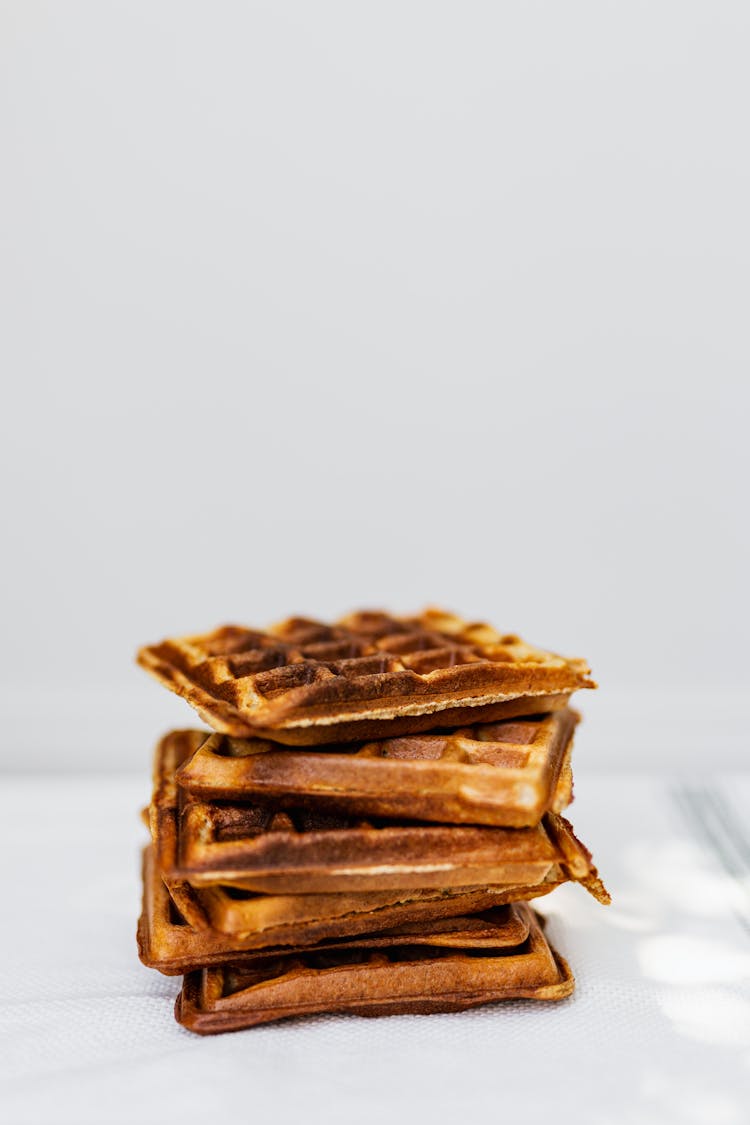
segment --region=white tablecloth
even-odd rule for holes
[[[356,1017],[315,1017],[212,1038],[197,1038],[174,1023],[172,1008],[179,981],[143,968],[137,960],[134,933],[139,904],[139,846],[146,836],[137,814],[149,795],[146,777],[4,779],[1,825],[5,908],[0,967],[0,1121],[54,1123],[257,1121],[339,1124],[414,1121],[453,1125],[479,1115],[484,1119],[627,1125],[744,1125],[750,1118],[750,809],[750,777],[732,777],[693,785],[663,777],[578,776],[571,820],[593,852],[615,903],[602,908],[579,887],[564,887],[543,901],[552,940],[571,963],[579,983],[574,998],[561,1004],[511,1003],[455,1015],[368,1020]]]

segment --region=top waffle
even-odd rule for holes
[[[379,612],[357,612],[331,625],[304,618],[290,618],[264,633],[238,626],[225,626],[207,634],[171,640],[142,648],[137,661],[170,689],[184,697],[215,730],[237,737],[258,735],[294,745],[354,740],[554,710],[565,706],[572,690],[593,686],[586,663],[531,647],[515,635],[501,634],[485,623],[470,623],[450,613],[432,609],[417,616],[398,618]]]

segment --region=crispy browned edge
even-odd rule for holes
[[[351,935],[318,940],[315,931],[326,927],[316,923],[285,929],[287,938],[299,935],[298,941],[247,948],[243,943],[245,936],[233,936],[213,930],[197,930],[186,923],[181,925],[171,921],[169,893],[155,865],[152,848],[145,848],[143,856],[143,903],[137,929],[139,959],[147,966],[168,975],[176,975],[228,961],[243,963],[274,954],[309,951],[315,949],[341,949],[392,944],[397,938],[405,944],[423,943],[438,946],[461,947],[477,947],[521,944],[528,932],[528,925],[504,892],[493,894],[492,889],[461,897],[464,909],[459,902],[448,915],[425,910],[423,914],[396,906],[392,913],[401,923],[385,928],[377,910],[371,918],[364,912],[357,920],[362,932],[357,929]],[[498,941],[498,921],[486,917],[499,909],[507,910],[505,942]],[[474,909],[485,898],[492,904],[467,918],[465,911]],[[339,919],[341,929],[348,931],[352,924],[352,918]]]
[[[201,718],[216,731],[239,737],[261,737],[289,746],[321,745],[331,741],[346,742],[425,732],[440,727],[451,728],[478,722],[487,722],[562,709],[568,705],[571,692],[533,696],[524,696],[491,704],[451,707],[435,713],[396,716],[386,719],[363,719],[291,728],[254,726],[240,717],[228,718],[209,707],[199,706],[189,700]]]
[[[472,705],[458,705],[415,715],[399,715],[378,719],[364,717],[303,726],[265,726],[251,723],[245,714],[228,701],[213,697],[184,678],[179,681],[164,674],[164,668],[160,663],[151,661],[141,653],[137,662],[168,688],[186,700],[213,730],[236,737],[261,737],[289,746],[323,745],[332,741],[347,742],[424,732],[437,728],[447,728],[547,712],[562,709],[568,705],[572,691],[526,694],[495,702]]]
[[[214,729],[239,737],[255,734],[291,744],[308,745],[329,741],[334,731],[337,742],[380,737],[388,730],[393,734],[418,732],[438,725],[455,726],[512,715],[539,713],[564,705],[573,690],[596,687],[585,661],[538,649],[538,653],[561,662],[557,667],[542,666],[532,673],[531,665],[482,663],[481,676],[475,664],[457,665],[447,673],[451,686],[424,683],[427,675],[416,674],[410,690],[396,690],[398,672],[379,674],[384,683],[392,676],[394,692],[363,696],[351,680],[337,685],[310,685],[287,689],[272,700],[266,699],[255,715],[223,691],[197,683],[189,668],[185,669],[180,646],[187,642],[194,645],[240,627],[226,626],[203,635],[174,639],[142,647],[136,657],[138,663],[164,685],[187,700]],[[435,610],[428,610],[412,618],[393,618],[416,629],[444,635],[447,643],[455,641],[456,633],[442,629],[434,621]],[[284,643],[284,622],[267,635]],[[354,614],[325,628],[350,628]],[[468,631],[474,626],[448,613]],[[474,639],[466,641],[481,649],[484,642]]]
[[[500,984],[496,976],[492,983],[486,983],[486,963],[476,962],[477,978],[476,990],[450,993],[444,991],[422,992],[408,998],[368,997],[364,995],[356,1001],[332,998],[326,1002],[311,1004],[289,1004],[259,1011],[251,1007],[218,1011],[207,1010],[201,1007],[202,971],[187,974],[175,1004],[175,1017],[183,1026],[199,1034],[213,1034],[239,1030],[283,1019],[319,1014],[325,1012],[373,1017],[395,1014],[423,1014],[460,1011],[502,1000],[516,999],[561,1000],[571,995],[576,984],[568,963],[549,943],[543,933],[543,926],[539,917],[532,913],[532,925],[528,942],[541,942],[557,968],[558,980],[534,986],[527,984]],[[457,955],[454,949],[436,956],[432,963]],[[361,975],[366,981],[367,965],[362,965]],[[517,964],[524,954],[513,957]],[[492,970],[497,973],[501,966],[495,965]]]
[[[198,1006],[198,984],[193,973],[185,974],[182,988],[176,999],[174,1011],[177,1022],[191,1032],[201,1035],[223,1034],[245,1030],[283,1019],[298,1018],[325,1013],[372,1018],[396,1015],[424,1015],[458,1013],[474,1008],[510,1000],[560,1001],[569,998],[575,990],[575,979],[568,963],[560,954],[553,950],[553,956],[558,967],[560,978],[558,983],[537,988],[517,988],[475,999],[450,999],[444,995],[426,996],[411,1002],[382,1000],[365,1006],[350,1006],[345,1009],[334,1006],[328,1009],[308,1012],[291,1011],[267,1016],[263,1021],[236,1014],[231,1020],[210,1012],[203,1013]]]
[[[504,780],[503,767],[427,760],[363,758],[337,752],[341,745],[328,744],[315,751],[284,749],[232,759],[232,771],[239,775],[245,769],[241,782],[233,786],[219,776],[212,781],[205,773],[215,762],[202,762],[206,742],[177,771],[177,782],[184,791],[204,800],[259,800],[281,809],[303,805],[313,809],[331,810],[367,816],[416,819],[444,824],[484,825],[498,827],[533,827],[550,808],[560,812],[572,797],[569,777],[562,776],[569,765],[574,733],[581,716],[570,708],[532,718],[539,723],[552,723],[553,734],[542,773],[539,799],[532,805],[521,807],[510,799],[502,805],[491,793],[494,781],[501,787]],[[253,782],[252,770],[259,761],[264,763],[269,753],[280,773],[274,784]],[[383,779],[378,790],[375,779],[382,760],[382,779],[396,772],[406,782],[395,791],[388,789]],[[325,770],[330,762],[338,772],[335,789]],[[424,772],[435,775],[428,790],[424,784]],[[458,729],[470,739],[476,725]],[[288,788],[289,776],[297,782],[292,793]],[[263,740],[249,739],[246,745],[263,744]],[[449,774],[454,770],[457,782],[453,786]],[[444,790],[436,789],[438,775]],[[361,746],[376,745],[379,740]]]
[[[590,854],[574,836],[567,820],[549,812],[538,826],[521,829],[425,824],[319,829],[300,838],[296,832],[280,832],[264,842],[261,849],[241,836],[213,845],[212,804],[190,801],[184,811],[192,816],[187,839],[180,821],[182,837],[174,876],[200,886],[219,884],[269,894],[296,894],[302,885],[308,894],[357,893],[437,887],[449,887],[538,882],[555,863],[561,863],[571,878],[581,881],[596,873]]]

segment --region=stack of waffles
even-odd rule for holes
[[[507,998],[562,999],[573,991],[572,971],[546,938],[542,921],[528,903],[567,881],[577,881],[603,903],[609,900],[588,853],[561,814],[572,798],[571,747],[578,716],[568,705],[573,690],[593,687],[585,662],[563,658],[444,611],[429,610],[413,618],[359,611],[331,625],[294,617],[264,632],[236,626],[143,648],[137,657],[144,668],[190,703],[213,730],[180,730],[164,736],[156,749],[153,796],[148,812],[151,840],[143,858],[144,896],[137,937],[142,961],[167,974],[185,974],[175,1013],[183,1025],[202,1034],[239,1029],[285,1017],[332,1011],[373,1015],[451,1011]]]

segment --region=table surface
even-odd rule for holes
[[[665,776],[579,775],[570,819],[592,851],[615,902],[603,909],[580,888],[568,885],[541,902],[552,940],[571,963],[577,978],[577,993],[564,1003],[512,1002],[460,1014],[369,1019],[324,1015],[212,1038],[197,1038],[174,1023],[172,1008],[179,981],[143,968],[136,958],[134,931],[139,905],[139,848],[146,835],[137,813],[148,797],[148,780],[131,776],[5,779],[2,823],[6,912],[0,968],[0,1119],[11,1123],[201,1121],[213,1118],[340,1123],[420,1121],[455,1124],[460,1114],[520,1115],[524,1121],[574,1120],[581,1125],[664,1123],[745,1125],[750,1094],[750,774],[688,780]]]

